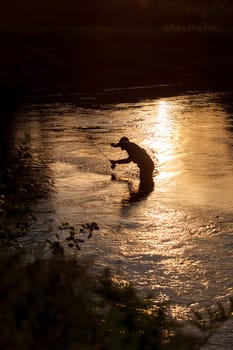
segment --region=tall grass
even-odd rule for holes
[[[0,24],[9,26],[29,24],[39,26],[71,26],[83,25],[94,26],[104,25],[123,26],[127,25],[140,26],[155,26],[172,25],[185,26],[189,25],[202,26],[208,25],[219,26],[232,26],[233,4],[231,0],[224,0],[220,1],[216,0],[208,1],[210,0],[171,0],[167,1],[161,0],[98,0],[94,1],[88,0],[84,2],[81,0],[57,0],[55,5],[54,0],[42,0],[33,6],[26,0],[17,1],[13,0],[10,7],[7,2],[2,2],[0,9]]]

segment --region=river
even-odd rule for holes
[[[117,101],[102,102],[97,95],[80,94],[75,102],[60,102],[53,99],[42,103],[34,100],[23,105],[18,112],[15,133],[16,139],[21,139],[25,132],[31,134],[31,146],[35,153],[40,152],[45,158],[54,182],[55,193],[50,200],[40,204],[37,209],[38,221],[32,231],[33,242],[38,244],[53,236],[61,222],[68,222],[78,230],[82,223],[96,221],[101,229],[95,232],[92,238],[83,243],[80,251],[72,251],[80,258],[91,258],[97,267],[110,267],[116,279],[131,281],[141,293],[153,293],[157,299],[169,300],[173,306],[173,313],[178,317],[185,317],[192,309],[209,306],[219,301],[226,301],[233,293],[233,271],[232,267],[233,247],[233,105],[231,92],[198,93],[194,92],[170,97],[138,98],[131,101]],[[129,181],[137,191],[138,181],[138,170],[135,164],[119,165],[112,171],[108,159],[118,159],[125,156],[124,151],[110,147],[110,142],[117,142],[122,136],[126,136],[146,149],[155,162],[154,189],[147,197],[137,201],[130,201]],[[120,181],[111,181],[112,172]]]

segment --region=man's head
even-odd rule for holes
[[[117,145],[120,147],[121,147],[122,150],[125,149],[125,145],[129,142],[129,139],[128,138],[124,136],[123,138],[122,136]]]
[[[125,142],[129,142],[129,139],[127,137],[123,136],[123,138],[122,136],[119,142],[120,143]]]
[[[126,148],[124,147],[128,144],[126,143],[129,143],[129,139],[128,138],[124,136],[124,137],[121,138],[118,143],[111,143],[111,146],[114,147],[121,147],[122,150]]]

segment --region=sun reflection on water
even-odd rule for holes
[[[177,167],[174,159],[180,157],[176,151],[178,143],[179,137],[179,131],[176,127],[176,121],[174,117],[176,110],[177,106],[173,103],[167,100],[159,100],[154,106],[154,112],[152,117],[150,121],[150,127],[149,136],[146,144],[149,149],[153,149],[156,154],[157,163],[159,167],[159,173],[156,177],[161,180],[165,180],[170,178],[174,176],[177,172]]]

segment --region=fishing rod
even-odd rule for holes
[[[96,149],[96,150],[100,153],[112,164],[112,160],[98,147],[89,135],[87,135],[85,128],[79,127],[80,130],[83,131],[83,132],[85,136],[88,140]]]
[[[90,136],[87,136],[87,138],[90,142],[99,152],[100,153],[110,162],[111,162],[111,159],[97,146],[91,138]]]

